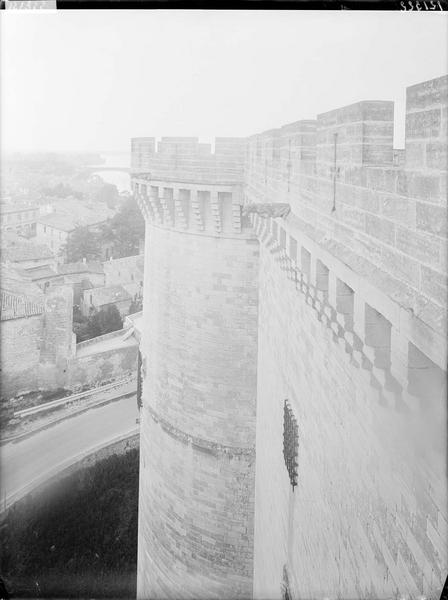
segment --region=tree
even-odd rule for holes
[[[100,335],[99,333],[92,328],[88,318],[84,318],[86,319],[82,322],[79,321],[73,322],[73,331],[76,335],[76,339],[77,343],[79,343]]]
[[[44,195],[54,197],[64,198],[72,196],[82,200],[83,195],[82,193],[74,189],[69,185],[60,182],[52,187],[44,187],[40,190]]]
[[[97,260],[101,258],[100,236],[98,234],[91,231],[86,227],[77,227],[69,236],[67,242],[61,249],[61,253],[65,258],[67,262],[81,262],[84,258],[87,260]]]
[[[103,226],[102,233],[102,237],[105,242],[114,242],[113,255],[116,259],[137,254],[139,250],[139,244],[140,240],[144,239],[145,231],[145,226],[143,217],[134,198],[130,197],[125,202],[120,209],[108,223]]]
[[[116,208],[119,198],[119,194],[116,185],[109,183],[105,183],[97,192],[95,196],[96,201],[104,203],[110,208]]]
[[[73,309],[73,331],[76,335],[77,342],[85,341],[85,340],[89,339],[88,326],[88,317],[86,317],[82,314],[79,306],[74,304]]]
[[[89,317],[85,317],[80,314],[78,310],[74,311],[73,331],[76,334],[78,343],[90,339],[115,331],[122,329],[123,323],[120,313],[115,305],[110,305],[92,313]]]
[[[68,475],[65,479],[58,479],[51,487],[51,494],[45,487],[37,489],[28,499],[19,500],[4,516],[0,538],[1,576],[13,598],[36,597],[35,581],[39,580],[40,596],[44,598],[135,598],[137,554],[139,449],[132,449],[121,455],[113,455]],[[8,596],[0,588],[0,599]]]
[[[131,315],[138,312],[142,311],[142,299],[141,297],[137,297],[130,303],[128,314]]]
[[[79,305],[75,304],[73,306],[73,321],[76,322],[82,323],[86,321],[88,317],[84,317],[82,313]]]
[[[117,308],[114,304],[111,304],[94,313],[89,320],[92,327],[100,331],[99,335],[104,335],[104,334],[122,329],[123,323],[121,316]]]

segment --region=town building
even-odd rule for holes
[[[2,348],[1,359],[1,398],[6,399],[18,393],[26,393],[63,387],[65,382],[69,359],[73,354],[76,340],[72,330],[72,293],[69,287],[63,285],[49,286],[43,289],[21,272],[3,263],[0,267],[0,313]]]
[[[115,259],[111,258],[103,264],[105,279],[105,286],[121,285],[131,296],[135,300],[142,298],[143,290],[144,268],[144,257],[141,255],[136,255]]]
[[[122,318],[128,314],[133,298],[129,292],[121,285],[112,285],[107,287],[99,287],[84,290],[81,297],[80,309],[83,315],[87,317],[98,311],[105,309],[110,306],[115,306],[119,311]]]
[[[39,242],[47,245],[57,256],[61,256],[69,238],[78,227],[86,227],[92,232],[98,232],[100,226],[113,216],[113,211],[104,206],[101,206],[83,201],[77,200],[73,198],[68,200],[59,200],[57,204],[53,206],[53,211],[47,214],[40,216],[37,223],[36,235]]]
[[[102,263],[98,262],[87,262],[59,265],[58,272],[64,274],[65,282],[73,284],[74,296],[74,304],[79,305],[83,315],[87,317],[93,313],[113,304],[117,307],[122,317],[128,315],[132,304],[141,304],[143,292],[143,280],[144,258],[140,255],[111,259]]]
[[[100,287],[104,287],[105,283],[105,276],[103,264],[98,261],[81,261],[83,262],[59,264],[57,268],[58,274],[63,276],[65,283],[72,286],[73,292],[73,300],[74,304],[79,306],[85,290]]]
[[[14,233],[8,231],[1,234],[0,245],[0,259],[2,263],[7,263],[19,268],[26,270],[44,267],[54,268],[57,263],[55,255],[45,244],[39,243],[35,240],[28,240]]]
[[[405,150],[393,153],[394,104],[388,101],[363,101],[243,139],[216,138],[214,154],[195,138],[135,138],[132,142],[132,187],[146,221],[144,300],[139,357],[141,410],[138,569],[137,594],[139,599],[196,599],[425,598],[440,597],[448,568],[448,522],[446,366],[447,362],[447,119],[448,75],[407,87]]]
[[[64,277],[58,274],[56,270],[49,266],[39,266],[37,267],[29,268],[25,270],[24,269],[16,268],[16,272],[21,274],[25,278],[41,287],[45,289],[51,285],[64,284]]]
[[[36,228],[39,215],[39,208],[40,207],[22,203],[14,203],[3,200],[0,203],[0,232],[13,232],[25,237],[34,237],[36,234]]]
[[[133,376],[137,368],[137,342],[132,321],[128,321],[123,329],[78,343],[72,329],[73,303],[73,289],[63,281],[53,281],[43,286],[30,279],[28,272],[3,263],[0,267],[0,330],[3,350],[0,354],[0,366],[1,370],[0,393],[2,405],[14,408],[17,397],[30,394],[35,398],[50,393],[62,396],[70,391],[78,391]]]

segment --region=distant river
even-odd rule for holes
[[[130,174],[119,171],[110,170],[106,171],[101,170],[102,167],[130,167],[130,153],[110,152],[106,152],[101,154],[101,156],[105,161],[102,165],[98,165],[98,170],[94,172],[106,182],[116,185],[119,191],[131,191],[130,180]]]

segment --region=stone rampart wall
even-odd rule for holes
[[[43,390],[52,390],[65,387],[67,375],[67,363],[72,353],[72,302],[73,294],[70,286],[56,286],[48,288],[42,296],[42,313],[37,315],[30,314],[2,321],[1,348],[1,359],[2,377],[1,392],[3,398],[10,398],[21,394]]]
[[[346,598],[439,597],[448,567],[447,556],[446,406],[445,375],[410,343],[402,341],[390,328],[390,323],[363,301],[363,312],[351,289],[338,277],[328,289],[328,275],[314,252],[309,261],[317,263],[314,280],[289,257],[289,248],[306,242],[281,226],[273,237],[258,223],[261,243],[257,415],[254,586],[254,598],[282,598],[286,584],[291,598],[341,597]],[[298,424],[297,484],[293,492],[284,459],[284,403],[287,398]],[[401,344],[407,355],[407,369],[399,369],[398,354],[391,353],[391,333],[394,347]],[[281,248],[285,239],[287,251]]]
[[[439,597],[448,567],[446,544],[448,537],[446,461],[446,218],[447,76],[407,88],[406,150],[393,150],[393,102],[364,101],[249,138],[245,147],[243,184],[239,174],[230,181],[208,169],[209,149],[199,145],[196,138],[163,140],[156,154],[154,139],[134,140],[134,190],[150,231],[146,241],[145,307],[141,341],[143,386],[139,543],[139,597],[236,597],[248,593],[243,579],[250,570],[251,503],[250,406],[244,381],[254,373],[252,365],[258,331],[255,519],[254,532],[254,597],[286,598],[285,586],[291,598],[332,597],[352,598]],[[286,399],[298,423],[297,486],[292,489],[283,454],[289,452],[283,418]],[[258,329],[254,332],[246,325],[253,315],[250,289],[257,257],[246,255],[252,243],[248,217],[260,242],[259,294]],[[252,206],[262,203],[284,204],[281,210]],[[251,210],[241,212],[241,189]],[[234,500],[222,506],[221,499],[229,489]],[[247,261],[245,277],[240,266]]]
[[[302,121],[249,138],[246,163],[246,198],[248,202],[288,202],[296,218],[297,226],[313,240],[364,276],[435,331],[446,336],[447,258],[447,100],[448,76],[410,87],[407,91],[405,164],[394,164],[392,144],[393,126],[393,102],[363,102],[319,115],[316,121]]]
[[[73,312],[73,292],[71,287],[66,285],[60,286],[50,287],[46,290],[45,296],[44,319],[43,342],[41,354],[41,362],[45,362],[56,363],[60,361],[68,359],[72,353],[72,334]]]
[[[1,398],[9,398],[19,393],[31,392],[38,388],[38,368],[40,357],[44,316],[42,314],[2,321],[0,326],[1,340]]]
[[[95,352],[79,357],[75,356],[69,361],[67,378],[65,387],[70,390],[85,389],[118,380],[137,371],[137,362],[138,344],[134,345],[126,345],[116,347],[106,350]],[[101,343],[103,336],[94,340],[98,343]]]
[[[392,147],[393,105],[389,102],[363,102],[318,116],[317,121],[304,121],[250,138],[246,164],[246,202],[290,203],[291,213],[273,219],[260,207],[251,218],[261,243],[257,415],[254,587],[255,598],[281,598],[286,586],[294,599],[334,595],[342,598],[438,597],[448,568],[447,545],[448,533],[446,460],[446,209],[447,77],[407,88],[406,151],[395,158]],[[285,399],[289,402],[298,425],[298,483],[293,492],[283,454]]]
[[[120,343],[121,338],[127,333],[122,330],[110,333],[76,345],[70,355],[56,355],[50,361],[47,353],[42,356],[45,334],[45,314],[3,321],[1,322],[2,356],[1,396],[6,399],[30,392],[47,391],[62,389],[74,391],[90,388],[117,380],[136,372],[138,344]],[[65,348],[66,338],[66,330],[64,326],[61,337]],[[105,349],[105,342],[110,342],[110,347]],[[53,329],[50,335],[55,335]],[[58,319],[57,315],[52,317]]]

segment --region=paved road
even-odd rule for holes
[[[68,462],[95,447],[135,429],[138,412],[135,395],[92,409],[54,425],[19,442],[6,444],[0,448],[0,505],[3,509],[5,501],[29,484],[43,480],[60,465]]]

